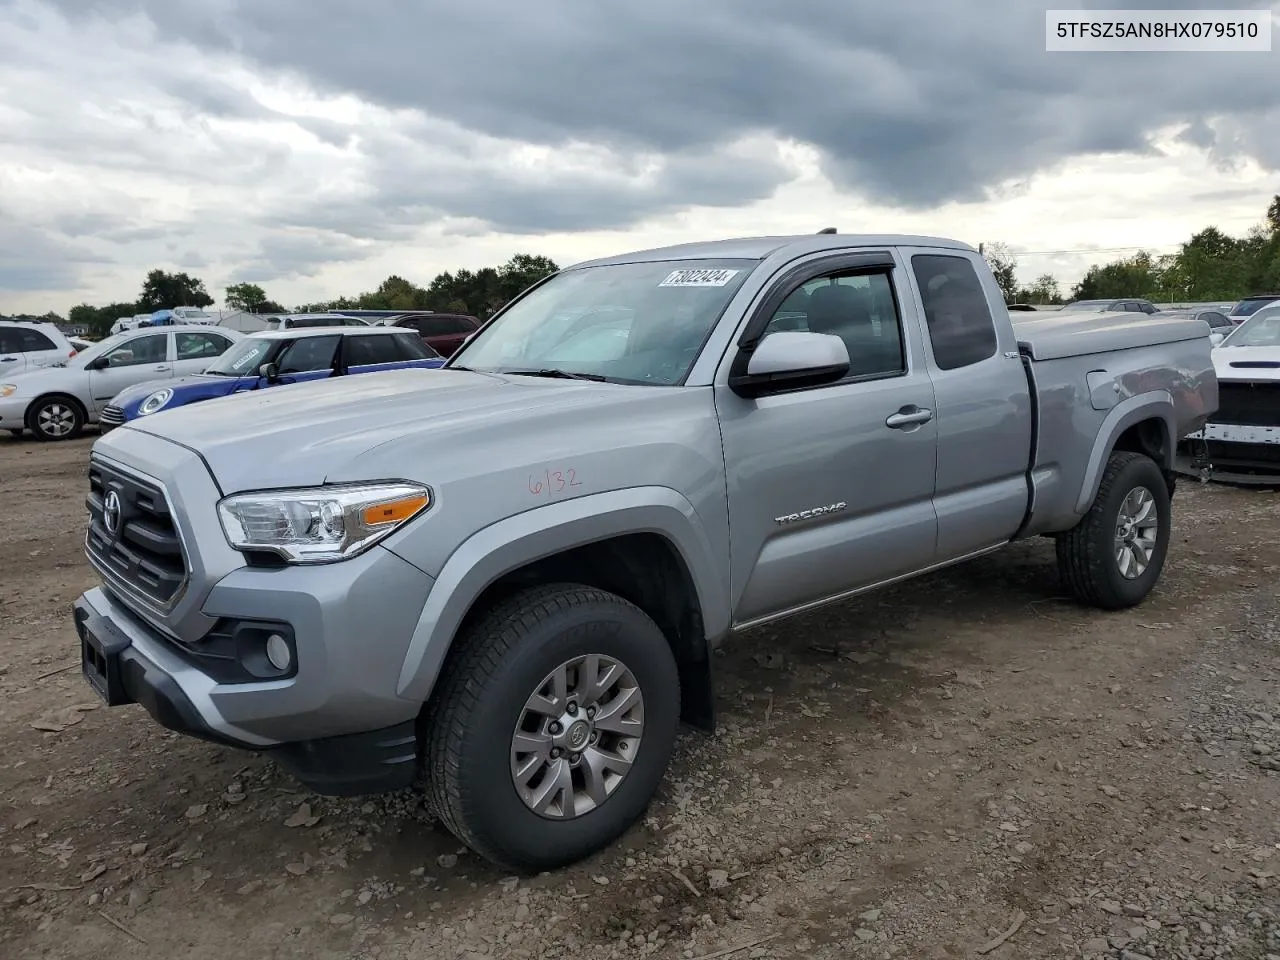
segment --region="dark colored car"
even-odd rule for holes
[[[1212,308],[1184,308],[1163,311],[1159,312],[1159,317],[1194,318],[1201,319],[1208,323],[1211,328],[1211,332],[1228,333],[1235,327],[1235,323],[1223,311]]]
[[[481,325],[480,321],[474,316],[460,314],[434,313],[407,313],[401,316],[386,320],[385,326],[407,327],[416,330],[424,342],[445,357],[451,356]]]
[[[1280,301],[1280,291],[1270,293],[1257,293],[1244,298],[1231,308],[1229,315],[1235,324],[1239,324],[1265,306]]]
[[[1148,314],[1152,314],[1160,312],[1154,304],[1147,300],[1139,298],[1126,298],[1128,299],[1098,300],[1081,300],[1070,302],[1058,309],[1065,312],[1140,312]]]

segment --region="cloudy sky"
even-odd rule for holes
[[[285,304],[361,292],[395,272],[425,284],[440,270],[496,264],[518,251],[546,254],[563,263],[667,242],[785,232],[921,232],[1011,245],[1024,282],[1046,271],[1073,282],[1088,265],[1142,247],[1165,253],[1207,223],[1240,235],[1259,220],[1280,181],[1280,52],[1203,54],[1046,54],[1044,7],[1021,0],[899,0],[893,4],[792,0],[539,0],[453,0],[0,0],[0,312],[65,310],[74,303],[134,299],[147,268],[183,269],[203,278],[217,300],[229,282],[256,281]],[[1128,2],[1089,7],[1205,7],[1210,2]]]

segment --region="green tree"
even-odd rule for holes
[[[1049,274],[1044,274],[1039,277],[1028,287],[1018,290],[1015,302],[1043,305],[1063,303],[1057,279]]]
[[[97,307],[87,304],[80,304],[69,309],[68,319],[71,324],[84,324],[92,336],[100,338],[107,336],[116,321],[143,312],[136,303],[122,303],[118,302],[102,307]]]
[[[225,290],[224,300],[229,308],[249,312],[275,312],[273,311],[261,311],[261,306],[268,301],[264,288],[256,284],[244,282],[230,285]]]
[[[185,273],[170,273],[156,268],[148,273],[138,301],[138,312],[148,312],[180,306],[205,307],[212,305],[214,301],[205,288],[204,282]]]
[[[1006,303],[1014,303],[1017,290],[1016,269],[1016,260],[1010,252],[1006,244],[997,242],[983,245],[983,256],[992,272],[999,287]]]
[[[375,291],[362,295],[357,301],[360,309],[405,310],[417,310],[428,309],[426,290],[398,275],[392,275],[385,279]]]
[[[1073,290],[1072,299],[1107,299],[1128,297],[1159,298],[1159,291],[1163,288],[1162,272],[1158,263],[1146,251],[1140,251],[1135,255],[1103,265],[1092,265]]]

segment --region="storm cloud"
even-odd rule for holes
[[[811,149],[825,177],[852,196],[909,211],[987,199],[1004,184],[1025,180],[1080,155],[1153,153],[1155,131],[1185,125],[1184,141],[1225,164],[1249,162],[1280,170],[1280,69],[1271,54],[1045,54],[1044,9],[1018,0],[909,0],[894,4],[835,4],[798,0],[674,0],[518,3],[513,0],[470,0],[465,4],[412,4],[395,0],[0,0],[0,76],[39,78],[63,70],[47,101],[29,87],[0,117],[28,151],[91,151],[94,164],[199,185],[207,212],[226,214],[216,192],[237,190],[245,229],[311,231],[240,239],[233,259],[260,277],[301,270],[298,252],[342,261],[369,255],[361,241],[395,241],[434,221],[454,235],[553,233],[626,228],[652,217],[693,208],[733,208],[766,198],[796,176],[787,145]],[[32,39],[54,28],[83,42],[113,44],[100,63],[33,48]],[[1162,0],[1124,7],[1195,7],[1193,3]],[[325,110],[298,107],[308,96],[328,102]],[[208,134],[204,144],[190,142],[192,122]],[[271,98],[264,86],[297,94]]]

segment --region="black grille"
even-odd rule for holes
[[[1280,426],[1280,381],[1272,382],[1242,383],[1219,381],[1219,407],[1209,420],[1215,423],[1248,426]]]
[[[99,416],[100,427],[109,428],[121,425],[125,422],[125,416],[122,408],[108,404]]]
[[[186,563],[180,539],[163,492],[156,484],[142,480],[93,459],[89,469],[89,494],[85,502],[91,517],[85,546],[99,571],[164,607],[172,602],[186,581]],[[119,518],[114,530],[109,529],[105,515],[107,502],[113,492],[118,500]]]
[[[1206,457],[1215,468],[1271,475],[1280,475],[1280,444],[1229,442],[1210,440],[1207,442]]]

